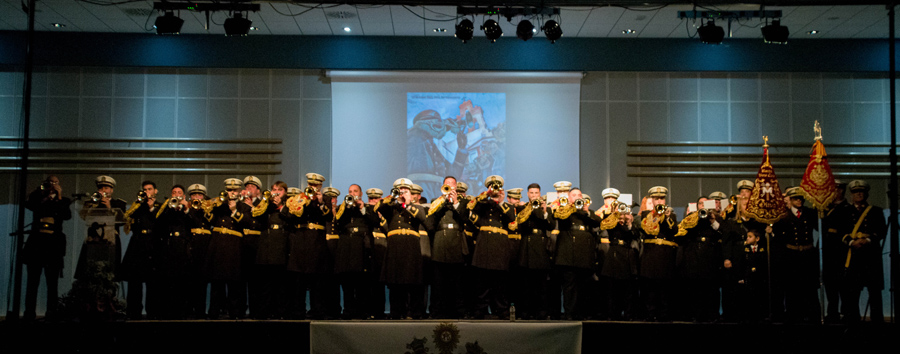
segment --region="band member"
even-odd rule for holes
[[[243,230],[247,220],[251,218],[245,204],[239,201],[240,190],[243,185],[241,180],[236,178],[225,179],[225,190],[215,201],[215,205],[212,210],[213,217],[211,221],[212,231],[204,271],[210,278],[211,284],[209,314],[209,319],[218,319],[227,314],[230,318],[237,319],[243,318],[246,313],[246,289],[242,277],[242,239],[244,235]]]
[[[560,196],[557,200],[552,203],[552,218],[555,225],[553,233],[557,235],[554,250],[555,269],[562,289],[565,318],[569,320],[584,317],[587,301],[579,297],[593,273],[595,266],[597,245],[599,241],[599,236],[591,232],[594,227],[600,227],[602,219],[587,210],[589,205],[585,202],[580,210],[575,208],[575,201],[582,198],[580,189],[572,189],[572,182],[562,181],[553,184]]]
[[[29,194],[25,207],[33,213],[32,231],[25,243],[21,262],[26,265],[27,275],[24,320],[34,320],[36,316],[37,297],[41,274],[44,273],[47,295],[45,318],[53,318],[56,313],[58,301],[58,280],[61,276],[66,248],[66,237],[62,229],[63,221],[71,219],[70,199],[62,196],[62,189],[59,178],[54,175],[50,175],[41,183],[40,187]]]
[[[844,266],[849,248],[843,242],[844,233],[841,229],[851,217],[853,205],[845,197],[847,183],[836,180],[836,194],[822,221],[824,232],[822,238],[822,281],[825,291],[827,307],[825,319],[825,323],[838,323],[841,319],[841,294],[843,290],[844,272]]]
[[[190,288],[189,274],[190,268],[190,231],[193,227],[194,222],[189,214],[191,209],[188,201],[185,197],[185,188],[180,185],[174,185],[171,190],[170,198],[162,203],[156,215],[156,233],[158,237],[154,254],[154,262],[158,277],[159,314],[160,318],[169,319],[182,319],[189,311],[189,297],[184,297],[182,291]]]
[[[609,242],[609,249],[604,259],[600,275],[607,281],[610,292],[608,307],[610,318],[614,320],[633,319],[636,314],[638,265],[639,257],[636,246],[640,236],[638,230],[633,224],[634,220],[629,208],[620,209],[617,203],[606,204],[596,212],[596,216],[603,219],[599,230],[607,235]],[[604,198],[616,199],[620,196],[617,189],[603,191]]]
[[[648,190],[648,197],[652,206],[649,210],[642,210],[640,222],[643,242],[643,246],[640,261],[640,280],[641,296],[650,320],[666,321],[670,319],[670,303],[673,292],[677,249],[678,245],[675,241],[675,236],[678,231],[676,216],[671,208],[667,206],[667,200],[668,188],[661,186],[654,186]]]
[[[846,270],[845,290],[842,295],[844,305],[842,311],[846,320],[850,322],[859,321],[859,298],[863,287],[867,288],[872,322],[884,322],[882,299],[881,291],[884,285],[883,266],[881,240],[885,237],[886,227],[883,210],[879,207],[870,205],[867,200],[869,195],[870,186],[863,180],[853,180],[848,185],[852,196],[853,208],[843,228],[845,235],[842,240],[849,247],[844,266]]]
[[[361,187],[354,183],[348,189],[348,194],[341,206],[337,209],[333,223],[333,234],[338,237],[334,242],[334,270],[343,291],[343,319],[357,319],[367,317],[367,303],[370,292],[372,279],[367,275],[372,272],[371,255],[373,240],[373,231],[380,222],[378,214],[374,212],[374,208],[363,202]]]
[[[508,318],[509,305],[506,295],[506,290],[512,249],[509,237],[509,233],[516,230],[515,217],[515,209],[507,203],[503,202],[503,180],[501,176],[493,175],[486,178],[484,185],[489,189],[467,203],[467,208],[471,211],[470,220],[478,230],[474,237],[475,246],[472,261],[472,265],[477,273],[477,286],[478,296],[474,311],[475,318],[485,318],[489,309],[493,315],[497,316],[501,319]]]
[[[512,289],[516,295],[517,316],[526,319],[546,319],[549,315],[547,306],[548,296],[551,292],[548,280],[551,267],[548,231],[551,227],[546,202],[541,196],[541,188],[539,184],[531,183],[527,189],[528,203],[516,207],[516,217],[517,229],[521,237],[514,261],[513,276],[515,283]]]
[[[309,316],[318,319],[325,318],[327,310],[325,279],[331,272],[333,264],[327,246],[325,224],[328,219],[333,217],[331,210],[323,201],[322,187],[325,177],[316,173],[306,173],[307,186],[303,193],[289,199],[281,212],[294,227],[289,229],[289,251],[287,269],[294,277],[288,294],[289,298],[290,317],[294,319],[306,319],[306,291],[309,290],[310,304]]]
[[[334,273],[334,256],[338,239],[338,234],[335,228],[334,216],[338,208],[337,204],[341,191],[331,186],[322,188],[323,200],[323,204],[327,211],[324,223],[326,234],[326,240],[329,252],[327,254],[329,264],[329,268],[326,272],[326,276],[322,277],[323,294],[326,308],[325,319],[331,319],[340,318],[341,314],[341,287],[340,279],[330,275]]]
[[[458,186],[455,177],[449,176],[444,178],[441,190],[443,194],[432,202],[428,211],[425,225],[433,234],[432,247],[433,272],[432,295],[432,317],[436,318],[449,319],[459,318],[464,315],[465,310],[462,291],[464,287],[462,282],[466,256],[469,252],[464,227],[468,213],[465,203],[460,202],[457,190]]]
[[[285,201],[288,198],[290,198],[300,194],[301,192],[299,188],[295,187],[288,187],[287,189]]]
[[[387,246],[386,231],[381,225],[387,223],[380,214],[375,212],[374,208],[381,200],[384,192],[378,188],[370,188],[366,190],[367,200],[367,205],[369,209],[378,219],[379,223],[373,226],[372,231],[373,241],[371,251],[368,255],[371,263],[371,270],[366,273],[367,282],[370,286],[366,297],[366,313],[369,318],[378,319],[383,319],[385,316],[385,308],[386,298],[385,285],[380,276],[382,271]]]
[[[775,224],[775,243],[769,248],[782,247],[777,269],[773,269],[773,273],[780,274],[784,292],[784,301],[787,319],[797,322],[804,321],[817,324],[820,320],[820,306],[817,290],[819,286],[819,262],[818,251],[814,243],[813,233],[818,227],[817,215],[815,210],[804,206],[804,199],[796,187],[787,189],[786,194],[790,201],[789,215]]]
[[[717,191],[710,193],[707,198],[707,200],[714,200],[715,202],[716,208],[716,212],[721,213],[724,209],[722,205],[722,201],[726,199],[727,197],[725,193],[720,191]]]
[[[432,237],[430,230],[427,229],[424,223],[420,227],[420,239],[423,258],[423,273],[424,297],[423,302],[429,314],[433,314],[435,309],[430,306],[434,306],[429,300],[429,294],[431,293],[433,298],[433,289],[429,290],[431,287],[434,269],[431,260],[431,246],[430,241]],[[413,182],[410,186],[411,199],[413,203],[423,207],[426,213],[430,207],[427,203],[427,199],[422,197],[423,187]]]
[[[676,267],[681,281],[683,301],[686,306],[685,314],[690,320],[705,322],[718,320],[719,314],[719,299],[718,282],[719,269],[723,263],[720,242],[721,238],[719,218],[722,217],[714,210],[701,208],[697,211],[690,213],[679,225],[679,232],[674,236],[679,248],[676,260]]]
[[[242,209],[246,217],[242,231],[244,235],[242,239],[242,257],[241,261],[242,267],[242,278],[247,290],[249,303],[249,314],[251,318],[260,318],[259,287],[257,280],[261,278],[260,268],[256,266],[259,239],[266,228],[267,217],[266,213],[269,204],[267,199],[263,202],[262,193],[262,182],[257,176],[246,176],[243,180],[244,189],[241,191],[239,199],[242,203]]]
[[[288,186],[282,181],[277,181],[271,186],[268,196],[263,193],[263,200],[252,209],[253,214],[257,214],[264,208],[261,215],[263,230],[259,238],[255,255],[256,272],[258,285],[256,317],[266,319],[278,319],[286,317],[287,303],[287,286],[290,280],[286,268],[288,250],[287,248],[288,242],[286,228],[290,225],[281,211],[284,207]]]
[[[212,232],[210,231],[212,218],[213,202],[207,197],[207,188],[201,184],[193,184],[188,187],[188,193],[190,197],[191,208],[188,214],[191,222],[190,255],[190,284],[188,288],[188,299],[194,318],[206,318],[207,304],[207,290],[210,282],[208,274],[204,272],[206,257],[210,242]]]
[[[722,318],[726,321],[738,321],[741,317],[740,311],[744,306],[745,301],[740,298],[736,292],[742,287],[738,283],[745,275],[742,270],[732,266],[736,260],[744,260],[746,252],[746,235],[749,230],[755,229],[761,232],[766,229],[766,225],[746,217],[743,213],[747,206],[754,182],[747,180],[742,180],[737,183],[738,195],[729,198],[728,205],[720,214],[724,218],[721,222],[723,269],[722,298]],[[755,235],[760,244],[765,244],[765,233]],[[755,300],[767,304],[767,297]]]
[[[426,218],[426,213],[422,207],[415,204],[409,191],[412,182],[406,178],[400,178],[393,183],[392,195],[381,200],[374,210],[384,217],[383,226],[388,230],[387,237],[387,247],[384,264],[382,271],[382,279],[387,285],[390,290],[390,318],[395,319],[401,319],[409,317],[416,319],[422,318],[425,310],[423,302],[424,298],[422,264],[422,252],[419,231]]]
[[[465,182],[458,181],[457,184],[457,193],[461,200],[463,199],[468,200],[469,198],[467,194],[468,186]]]
[[[119,280],[127,281],[127,305],[126,314],[128,319],[137,320],[142,318],[144,287],[146,285],[147,294],[146,299],[146,309],[150,318],[156,318],[162,309],[159,303],[158,286],[158,277],[153,259],[156,240],[154,229],[157,214],[162,204],[156,200],[157,189],[155,183],[151,181],[143,181],[141,194],[124,215],[127,219],[126,229],[130,226],[132,230],[132,235],[117,275]]]

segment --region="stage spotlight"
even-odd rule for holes
[[[724,31],[721,26],[716,26],[713,20],[709,20],[706,24],[698,29],[698,34],[702,43],[709,44],[721,44],[724,38]]]
[[[563,33],[560,26],[558,22],[554,20],[548,20],[542,28],[547,38],[553,43],[561,37]]]
[[[764,40],[765,43],[780,44],[787,44],[787,40],[789,36],[789,32],[788,27],[780,25],[780,20],[773,20],[771,24],[766,26],[761,29]]]
[[[179,34],[184,21],[178,17],[174,15],[174,13],[170,11],[166,11],[164,16],[159,16],[156,18],[154,27],[156,28],[158,34]]]
[[[243,17],[242,13],[235,13],[233,17],[225,20],[224,24],[224,28],[227,36],[246,36],[251,28],[252,21]]]
[[[534,32],[534,25],[530,21],[526,20],[521,20],[517,26],[516,34],[518,38],[524,41],[528,41],[526,40],[533,38]]]
[[[473,38],[474,25],[473,22],[468,19],[465,19],[456,25],[456,29],[455,36],[459,39],[464,43]]]
[[[493,43],[500,37],[502,36],[503,32],[499,24],[495,20],[489,19],[480,27],[484,32],[486,37]]]

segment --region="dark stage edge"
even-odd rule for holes
[[[0,324],[0,335],[9,350],[18,346],[26,351],[65,353],[153,353],[161,354],[182,353],[262,353],[269,352],[310,353],[310,321],[253,320],[141,321],[90,323],[53,323],[40,321],[29,323],[5,321]],[[850,325],[840,324],[746,324],[712,323],[583,321],[582,353],[601,353],[613,350],[627,350],[631,353],[662,353],[666,352],[731,354],[736,353],[820,353],[889,352],[896,350],[900,326],[888,323],[884,324],[862,323]],[[421,322],[460,322],[466,320],[421,320]],[[356,321],[372,323],[413,322],[409,321]],[[509,322],[485,320],[480,323],[505,323]],[[541,321],[518,321],[525,324]]]

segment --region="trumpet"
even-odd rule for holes
[[[698,214],[699,218],[704,219],[708,217],[709,213],[710,212],[706,209],[700,209],[699,211],[698,209]]]
[[[108,197],[107,193],[96,192],[91,195],[91,198],[93,202],[99,202],[103,199]]]
[[[262,193],[261,200],[262,198],[262,202],[269,202],[273,196],[272,192],[268,190],[266,190]]]
[[[217,205],[221,205],[224,202],[230,199],[230,194],[226,191],[221,191],[216,201]]]
[[[181,203],[184,197],[180,196],[178,197],[173,197],[169,199],[168,203],[168,207],[171,208],[176,209],[180,209],[183,207]]]
[[[143,190],[139,192],[137,196],[137,201],[138,203],[142,203],[149,199],[149,195],[144,191]]]
[[[565,197],[560,197],[558,201],[560,206],[563,207],[567,206],[569,204],[568,197],[563,196]]]
[[[391,201],[395,202],[398,201],[398,200],[401,195],[400,190],[396,187],[391,189],[390,194]]]
[[[308,196],[307,197],[307,198],[312,199],[316,195],[318,191],[315,187],[309,186],[307,186],[304,190],[304,195]]]
[[[739,197],[737,195],[733,195],[729,197],[729,203],[733,206],[734,206],[738,204],[738,199]]]
[[[655,212],[659,215],[664,215],[668,208],[668,206],[664,204],[658,204],[654,206],[654,208]]]
[[[201,209],[204,201],[200,199],[192,199],[190,204],[192,209]]]
[[[530,200],[530,204],[533,210],[541,207],[542,201],[541,199]]]
[[[495,193],[501,190],[503,185],[501,182],[497,181],[493,181],[488,185],[488,189],[491,193]]]
[[[452,191],[452,187],[446,184],[444,184],[441,188],[442,195],[447,195],[451,193]]]
[[[627,205],[625,203],[617,202],[616,203],[616,210],[621,214],[630,214],[631,212],[631,208]]]
[[[55,183],[50,181],[45,181],[41,183],[40,188],[43,192],[44,191],[52,190]]]
[[[346,195],[343,202],[349,206],[353,206],[351,205],[355,204],[358,199],[358,197],[353,195]]]
[[[582,198],[575,200],[574,205],[575,208],[578,209],[583,209],[585,206],[590,204],[588,201]]]

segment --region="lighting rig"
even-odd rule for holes
[[[782,44],[786,44],[789,35],[789,31],[787,27],[780,24],[780,20],[782,16],[782,11],[778,10],[767,11],[762,10],[758,11],[678,11],[678,19],[699,19],[706,23],[697,29],[697,33],[702,43],[711,44],[721,44],[725,36],[725,30],[720,26],[716,25],[715,21],[727,21],[729,35],[731,32],[731,25],[733,21],[752,19],[760,19],[766,21],[766,25],[761,30],[765,43]],[[768,20],[772,20],[770,25]]]
[[[186,11],[201,12],[205,14],[206,24],[205,28],[209,30],[210,17],[210,13],[219,11],[231,13],[232,17],[226,19],[223,26],[227,36],[246,36],[250,30],[252,22],[245,17],[245,13],[252,12],[258,12],[260,9],[260,4],[255,4],[247,2],[171,2],[164,1],[160,2],[154,2],[154,9],[165,14],[156,18],[155,25],[158,34],[179,34],[184,21],[176,13],[180,14],[181,11]]]

